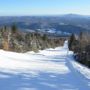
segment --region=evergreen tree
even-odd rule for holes
[[[42,38],[45,42],[47,39],[47,35],[45,33]]]
[[[17,27],[14,23],[11,27],[12,32],[14,35],[17,31]]]
[[[75,41],[75,36],[76,35],[72,34],[69,41],[68,45],[70,50],[72,50],[72,46],[74,41]]]

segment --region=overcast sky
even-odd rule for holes
[[[67,14],[72,13],[77,14],[90,15],[90,0],[0,0],[0,16],[11,16],[26,15],[54,15]]]

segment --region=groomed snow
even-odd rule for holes
[[[85,78],[90,79],[90,69],[84,66],[77,62],[73,61],[72,62],[73,67],[79,71],[80,73],[84,75],[84,77],[87,77]]]
[[[25,53],[18,53],[1,50],[0,51],[0,90],[90,90],[90,70],[85,67],[74,61],[72,57],[73,53],[69,51],[68,50],[68,45],[67,47],[68,42],[66,40],[63,47],[58,47],[54,49],[50,48],[51,49],[41,50],[37,53],[34,53],[33,51]]]

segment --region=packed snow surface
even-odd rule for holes
[[[90,90],[90,69],[78,63],[74,60],[72,56],[73,56],[73,52],[69,51],[68,48],[68,43],[66,40],[63,47],[59,47],[52,49],[52,48],[44,50],[40,50],[38,53],[34,53],[33,51],[25,53],[18,53],[1,50],[0,51],[0,90]]]

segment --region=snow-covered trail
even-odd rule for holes
[[[74,61],[72,57],[72,52],[68,51],[67,42],[68,41],[66,41],[63,47],[58,47],[54,49],[48,49],[41,51],[38,53],[37,54],[33,52],[29,52],[22,54],[22,53],[20,54],[11,52],[7,52],[2,50],[0,50],[0,90],[90,90],[90,70]]]

